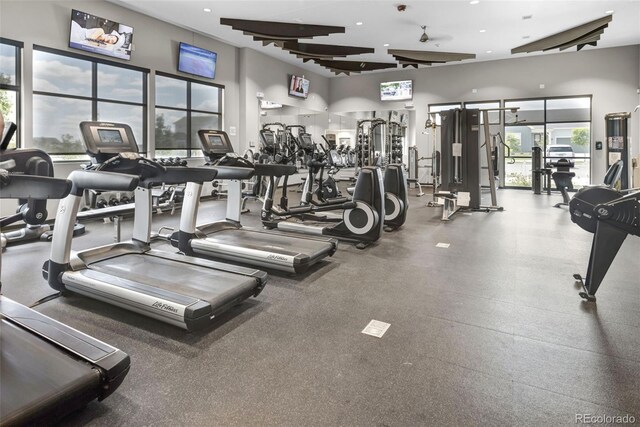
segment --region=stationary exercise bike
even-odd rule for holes
[[[47,241],[51,240],[53,227],[47,223],[48,216],[46,199],[19,199],[19,205],[15,214],[0,218],[0,229],[21,221],[25,223],[24,227],[13,230],[0,233],[0,247],[4,249],[6,245],[13,243],[41,240]],[[5,131],[0,145],[2,149],[0,156],[0,161],[7,156],[11,157],[12,167],[11,172],[15,174],[45,177],[53,177],[53,164],[51,158],[44,151],[37,149],[31,149],[9,150],[5,151],[18,126],[10,122],[5,127]],[[85,233],[85,225],[75,224],[73,231],[73,237]]]

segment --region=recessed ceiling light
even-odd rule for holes
[[[355,23],[357,24],[355,25],[359,26],[363,25],[363,22],[359,22],[361,21]]]
[[[533,15],[524,15],[523,17],[522,15],[522,20],[528,20],[532,19]]]
[[[483,33],[487,31],[484,29],[482,29],[478,32]]]
[[[613,14],[614,12],[614,10],[609,10],[605,11],[605,14]]]
[[[208,13],[213,11],[211,10],[213,9],[208,8],[204,8],[203,11]]]
[[[526,35],[521,38],[525,39],[529,39],[531,37],[528,35]]]
[[[470,1],[470,3],[471,5],[475,5],[479,3],[481,1],[477,0],[474,0]]]
[[[486,53],[488,54],[492,53],[492,50],[487,50]]]
[[[389,43],[386,43],[382,46],[387,47],[389,46]]]

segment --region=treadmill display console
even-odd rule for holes
[[[224,147],[225,145],[220,135],[209,135],[208,138],[210,144],[215,147]]]
[[[313,142],[311,138],[311,135],[305,133],[300,135],[299,140],[300,140],[301,148],[308,151],[313,150]]]
[[[119,130],[115,129],[98,129],[97,131],[99,138],[101,144],[113,145],[118,144],[123,144],[124,142],[121,134]]]
[[[266,146],[271,146],[275,145],[275,135],[271,132],[264,131],[261,134],[263,138],[264,142]]]

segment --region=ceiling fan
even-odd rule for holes
[[[419,40],[421,43],[425,43],[429,41],[430,39],[426,32],[426,30],[427,26],[425,25],[421,26],[423,33],[419,39]]]

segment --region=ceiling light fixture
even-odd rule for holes
[[[492,53],[492,50],[487,50],[486,53],[488,54]]]
[[[529,39],[531,37],[528,35],[526,35],[521,38],[525,39]]]
[[[605,11],[605,14],[613,14],[614,12],[614,10],[609,10]]]
[[[477,0],[474,0],[470,1],[470,3],[471,5],[475,5],[479,3],[481,1]]]
[[[363,22],[356,22],[356,25],[359,26],[363,25]]]
[[[212,12],[212,9],[208,8],[204,8],[203,11],[208,13]]]
[[[478,32],[483,33],[487,32],[486,31],[485,29],[482,29]]]
[[[528,20],[532,19],[533,15],[524,15],[523,17],[522,15],[522,20]]]
[[[389,45],[389,43],[387,43],[383,44],[384,47],[388,47]]]

